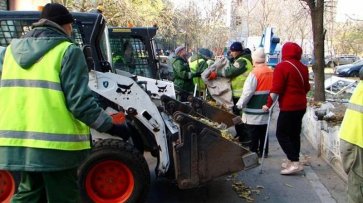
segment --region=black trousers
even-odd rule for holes
[[[240,123],[242,124],[235,125],[236,133],[237,133],[236,137],[238,137],[241,144],[246,147],[250,147],[249,146],[251,142],[251,138],[247,132],[247,131],[246,127],[244,123]],[[235,108],[233,108],[233,113],[237,116],[242,116],[242,111]],[[239,98],[235,97],[233,97],[234,106],[238,102]]]
[[[280,112],[277,123],[276,136],[281,147],[284,152],[289,160],[295,162],[299,161],[300,147],[301,143],[300,142],[300,136],[302,124],[302,119],[305,113],[305,109],[300,111],[280,111]]]
[[[267,124],[263,125],[252,125],[246,124],[246,128],[250,138],[251,138],[251,142],[249,147],[251,151],[257,153],[261,158],[263,151],[266,134],[267,126]],[[268,138],[267,140],[265,154],[266,155],[268,155]]]

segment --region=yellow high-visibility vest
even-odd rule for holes
[[[342,139],[350,143],[358,146],[362,148],[363,148],[363,81],[360,81],[353,94],[351,97],[345,113],[343,121],[341,125],[339,134],[341,139]]]
[[[193,80],[194,85],[197,85],[198,91],[205,91],[206,87],[206,86],[204,82],[201,78],[202,77],[194,77]],[[201,64],[205,62],[205,60],[203,59],[198,59],[196,60],[192,62],[191,62],[189,66],[192,73],[198,72],[197,71],[199,68],[199,64]]]
[[[2,76],[0,86],[0,146],[12,146],[64,150],[81,150],[90,148],[90,132],[89,127],[75,118],[71,112],[67,109],[65,96],[62,90],[60,79],[62,58],[67,49],[71,44],[70,42],[63,42],[50,50],[38,61],[30,67],[26,69],[21,68],[15,60],[11,50],[11,46],[8,47],[5,55]]]
[[[242,94],[244,83],[247,78],[248,75],[251,71],[253,67],[252,63],[247,59],[242,57],[239,57],[236,61],[244,60],[246,63],[247,64],[246,67],[247,70],[242,74],[239,75],[235,77],[231,80],[231,85],[233,96],[239,98]]]

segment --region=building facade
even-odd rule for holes
[[[8,5],[9,4],[8,0],[3,0],[5,1],[0,1],[0,10],[9,10]]]

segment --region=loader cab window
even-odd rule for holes
[[[17,19],[12,19],[10,20],[0,20],[0,46],[4,46],[5,47],[9,45],[12,39],[19,38],[26,33],[31,30],[31,26],[35,21],[36,23],[37,19],[29,19],[25,20]],[[79,28],[79,24],[74,23],[73,26],[72,38],[77,45],[81,47],[84,45],[84,42],[81,31]]]
[[[5,47],[9,45],[12,39],[17,38],[19,38],[31,29],[31,24],[33,23],[32,21],[16,20],[1,20],[0,23],[0,46],[4,46]]]
[[[136,38],[128,37],[130,38],[110,38],[110,44],[112,52],[112,61],[114,69],[119,69],[130,73],[136,75],[147,77],[152,77],[151,73],[151,69],[149,59],[149,54],[144,43],[140,39]]]

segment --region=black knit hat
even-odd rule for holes
[[[67,9],[67,8],[60,4],[56,3],[49,3],[44,6],[44,7],[41,14],[41,18],[47,19],[52,21],[60,25],[62,25],[75,22],[74,21],[73,16],[71,15]]]
[[[230,47],[230,51],[237,51],[242,52],[243,51],[243,47],[241,43],[239,42],[233,42]]]

